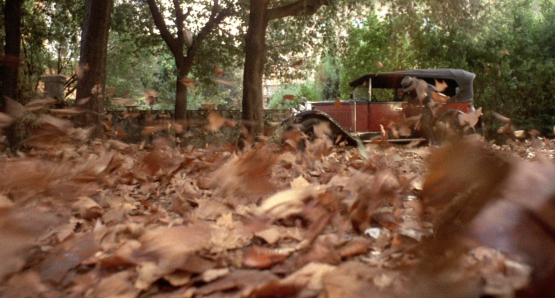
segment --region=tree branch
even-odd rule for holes
[[[210,17],[208,21],[205,25],[200,31],[194,38],[191,46],[187,50],[187,55],[185,58],[187,65],[191,65],[199,46],[209,33],[223,21],[227,16],[231,14],[232,10],[232,5],[230,5],[225,9],[219,13],[217,12],[219,7],[218,0],[214,0],[214,3]]]
[[[176,58],[178,55],[182,55],[183,45],[179,40],[172,36],[171,32],[170,32],[158,7],[154,0],[147,0],[150,9],[152,13],[154,22],[160,33],[162,37]]]
[[[187,43],[188,46],[190,46],[190,38],[185,39],[184,24],[185,20],[192,10],[190,6],[185,14],[184,14],[180,4],[178,0],[173,0],[174,6],[176,13],[177,38],[181,44]]]
[[[273,8],[268,11],[268,20],[272,20],[281,18],[289,16],[310,15],[314,14],[321,6],[330,4],[330,0],[300,0],[291,4],[283,6]]]

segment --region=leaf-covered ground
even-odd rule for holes
[[[555,168],[552,160],[555,142],[535,137],[531,140],[498,147],[473,137],[440,147],[425,147],[368,145],[364,148],[331,147],[325,140],[317,140],[302,151],[293,150],[290,141],[283,147],[272,142],[254,144],[241,151],[233,146],[199,148],[174,146],[163,137],[146,144],[125,144],[115,140],[83,142],[86,131],[72,128],[67,122],[44,115],[26,146],[33,149],[15,154],[5,152],[0,157],[0,296],[5,297],[555,297],[555,253]]]

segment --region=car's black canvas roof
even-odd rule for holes
[[[436,78],[439,82],[443,81],[447,83],[448,85],[447,89],[443,91],[444,94],[453,97],[453,101],[460,102],[473,101],[473,81],[475,77],[475,74],[461,69],[420,69],[418,70],[412,70],[392,72],[372,74],[365,75],[351,82],[349,85],[354,88],[363,85],[372,79],[372,88],[399,88],[401,85],[401,80],[406,76],[413,76],[426,81],[430,84],[434,85]],[[456,91],[457,86],[460,89],[458,95]]]

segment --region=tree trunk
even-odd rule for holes
[[[77,121],[80,126],[96,125],[97,128],[93,134],[93,137],[98,137],[102,132],[101,122],[104,111],[104,95],[106,75],[107,59],[107,47],[111,17],[111,11],[113,4],[113,0],[86,0],[85,7],[85,14],[82,32],[80,60],[79,62],[80,66],[83,71],[83,76],[78,79],[76,100],[91,97],[86,103],[80,106],[88,110],[86,114]]]
[[[20,59],[21,37],[21,0],[6,0],[5,5],[4,14],[5,24],[4,22],[5,34],[5,54],[1,62],[1,80],[0,103],[0,107],[3,111],[5,105],[4,96],[17,100],[18,96],[18,78]]]
[[[174,120],[187,120],[187,106],[188,90],[185,84],[179,81],[189,76],[192,67],[194,55],[192,52],[187,58],[183,54],[175,57],[176,65],[179,74],[176,83],[176,97],[174,111]],[[183,51],[183,46],[181,46],[181,54]]]
[[[250,134],[257,135],[263,132],[263,118],[264,114],[263,107],[263,83],[264,65],[266,61],[266,47],[265,43],[266,31],[269,20],[267,14],[269,0],[250,0],[249,27],[245,39],[245,58],[243,88],[242,113],[243,122]]]
[[[186,86],[180,80],[188,75],[188,71],[187,73],[178,77],[176,81],[176,97],[174,113],[174,120],[187,120],[187,103],[188,91]],[[179,71],[181,72],[181,68]]]

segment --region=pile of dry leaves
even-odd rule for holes
[[[555,142],[542,139],[540,145],[527,142],[499,147],[473,137],[437,148],[381,147],[377,145],[355,148],[332,147],[327,140],[317,140],[302,151],[263,141],[238,151],[234,146],[213,148],[174,147],[165,139],[156,139],[150,144],[125,144],[115,140],[86,142],[86,131],[76,129],[66,120],[43,115],[38,121],[27,152],[0,154],[0,294],[4,297],[551,297],[555,296],[555,235],[555,170],[552,158]],[[0,124],[12,121],[9,116],[1,115]]]

